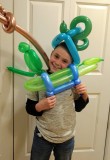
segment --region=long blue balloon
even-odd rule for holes
[[[71,55],[75,65],[78,65],[80,62],[80,58],[76,47],[72,39],[72,37],[81,32],[81,28],[79,27],[74,28],[76,29],[69,30],[69,31],[65,33],[61,33],[59,34],[53,39],[52,44],[53,48],[54,48],[63,41],[65,41],[66,44]]]
[[[45,72],[41,74],[41,77],[43,81],[46,88],[46,92],[47,96],[51,96],[55,94],[57,94],[64,91],[69,89],[76,85],[80,84],[81,80],[80,82],[78,71],[75,65],[74,64],[70,64],[69,66],[72,72],[74,79],[69,82],[66,83],[59,86],[55,88],[54,87],[50,79],[48,74]]]

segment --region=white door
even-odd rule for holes
[[[109,4],[110,6],[110,1],[98,0],[100,1],[88,0],[90,1],[84,0],[76,0],[76,2],[72,1],[73,4],[71,10],[71,19],[73,15],[87,15],[91,19],[93,26],[92,32],[91,33],[89,37],[90,41],[90,44],[88,48],[84,51],[80,53],[82,59],[89,57],[89,58],[98,56],[104,58],[104,63],[101,63],[100,67],[95,72],[91,73],[88,75],[81,78],[87,85],[90,99],[90,102],[88,106],[81,114],[79,112],[77,115],[77,122],[76,143],[76,149],[73,156],[73,159],[82,160],[88,159],[91,160],[95,159],[96,160],[102,160],[104,155],[104,151],[106,134],[107,124],[109,112],[109,108],[110,100],[109,94],[110,90],[109,86],[110,76],[108,71],[110,65],[109,61],[110,57],[109,50],[110,50],[109,46],[109,42],[110,30],[109,31],[110,23],[110,11]]]
[[[12,59],[13,61],[13,34],[9,35],[2,30],[2,23],[0,23],[0,160],[12,160],[13,158],[13,94],[12,73],[11,75],[7,69],[6,70],[7,66],[8,66],[13,64]],[[9,2],[8,2],[5,0],[1,0],[0,2],[4,8],[8,8],[9,10],[13,12],[12,3],[13,5],[12,0]]]
[[[110,66],[109,60],[110,60],[109,48],[110,26],[110,8],[109,10],[110,0],[98,0],[97,2],[94,0],[57,0],[51,1],[53,0],[46,1],[44,0],[40,1],[36,0],[32,1],[28,0],[20,1],[14,1],[14,14],[16,18],[17,24],[24,28],[26,30],[30,32],[33,36],[40,44],[49,56],[52,49],[51,46],[51,41],[55,35],[59,34],[59,26],[63,18],[68,25],[75,16],[83,14],[87,16],[91,19],[93,26],[92,32],[89,37],[90,43],[89,47],[84,51],[80,53],[82,60],[92,57],[100,57],[104,58],[104,62],[100,64],[97,70],[87,75],[80,78],[87,85],[90,102],[84,111],[77,114],[76,142],[75,148],[72,160],[103,160],[105,143],[107,125],[109,106],[109,97],[110,87],[109,89],[110,74],[109,70]],[[31,116],[27,115],[26,110],[25,112],[26,93],[25,89],[23,88],[23,84],[27,78],[19,75],[14,75],[14,139],[14,152],[15,160],[29,160],[31,146],[34,127],[35,125],[35,119]],[[28,41],[23,37],[15,32],[14,37],[14,66],[20,69],[27,70],[26,66],[23,59],[23,54],[19,52],[17,48],[19,43],[23,41]]]

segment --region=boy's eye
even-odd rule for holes
[[[54,56],[57,60],[59,57],[58,55],[54,55]]]
[[[63,60],[63,63],[67,64],[69,62],[67,60]]]

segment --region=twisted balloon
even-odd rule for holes
[[[20,27],[21,26],[16,25],[16,21],[15,18],[11,12],[7,12],[2,6],[0,3],[0,22],[3,23],[3,27],[2,25],[4,31],[8,33],[13,33],[11,32],[17,31],[19,33],[31,42],[41,55],[45,62],[47,66],[48,67],[49,67],[49,63],[48,65],[49,60],[47,55],[43,49],[39,44],[30,34]]]

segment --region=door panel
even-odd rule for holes
[[[84,51],[80,53],[81,59],[83,60],[86,58],[98,57],[102,57],[104,60],[104,62],[100,64],[97,70],[85,76],[81,77],[81,79],[87,86],[90,99],[90,103],[82,113],[78,113],[77,116],[76,140],[76,147],[73,155],[73,159],[81,160],[90,159],[88,160],[98,159],[102,160],[104,155],[104,151],[106,135],[107,124],[109,109],[109,98],[108,94],[110,90],[109,89],[109,78],[110,76],[108,70],[110,56],[109,51],[109,42],[108,38],[110,34],[110,32],[108,28],[110,27],[110,18],[109,20],[110,11],[109,6],[110,2],[105,0],[106,4],[102,4],[102,1],[98,1],[98,3],[95,1],[86,1],[81,0],[77,1],[77,0],[75,4],[73,0],[73,5],[70,5],[74,8],[74,12],[71,12],[71,17],[73,17],[73,15],[84,15],[88,16],[91,20],[93,26],[91,34],[89,35],[89,39],[90,43],[88,48]]]

